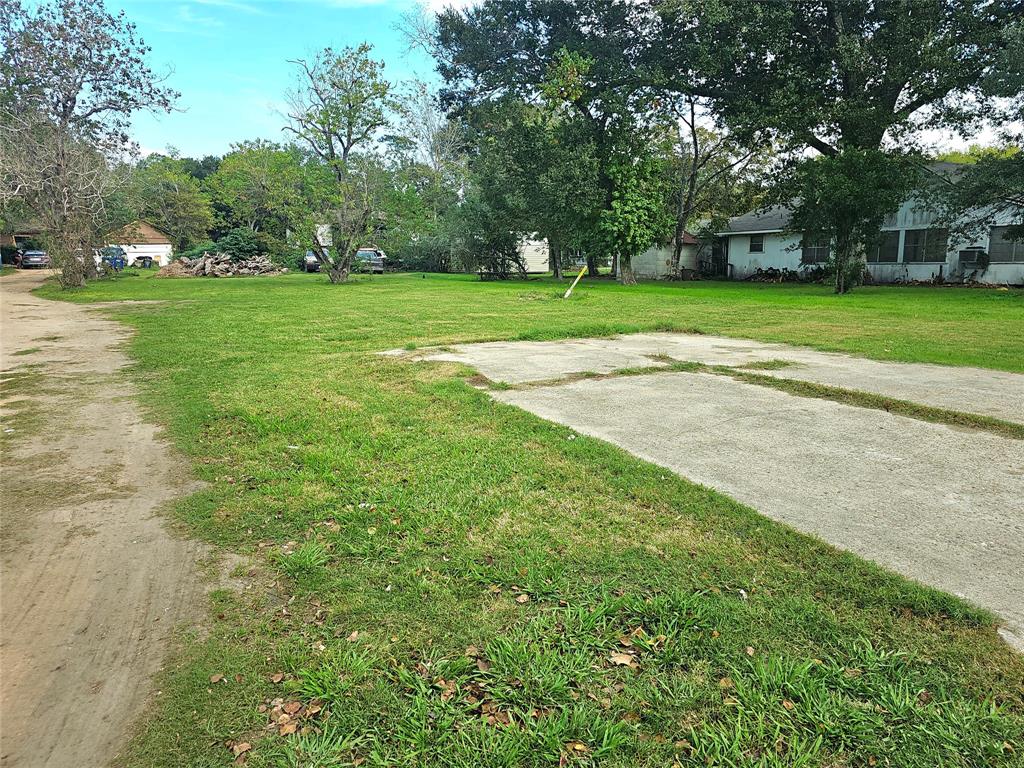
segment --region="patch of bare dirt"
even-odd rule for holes
[[[205,555],[203,546],[171,534],[157,511],[172,500],[192,490],[194,483],[154,425],[144,422],[135,398],[136,388],[123,372],[125,328],[82,306],[39,299],[30,293],[46,275],[33,272],[6,276],[0,284],[2,398],[0,402],[0,510],[0,670],[3,676],[0,697],[0,764],[5,768],[75,768],[107,765],[116,754],[151,693],[151,678],[161,667],[176,629],[193,618],[207,587],[198,576],[197,561]]]

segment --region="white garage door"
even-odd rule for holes
[[[138,257],[144,256],[148,256],[152,259],[154,263],[160,266],[165,266],[170,263],[172,251],[172,246],[169,244],[120,244],[119,247],[123,248],[127,255],[127,262],[129,266],[133,264]]]

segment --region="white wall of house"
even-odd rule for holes
[[[672,273],[672,261],[674,250],[673,245],[656,245],[633,257],[631,263],[635,276],[641,279],[664,279],[670,277]],[[680,258],[680,266],[685,269],[697,270],[697,246],[684,244]]]
[[[985,227],[959,238],[949,235],[945,251],[937,261],[907,261],[908,232],[939,226],[933,213],[909,201],[884,223],[881,231],[898,232],[895,262],[877,262],[869,259],[868,268],[876,282],[928,281],[940,276],[953,281],[968,278],[984,283],[1001,284],[1024,284],[1024,259],[1018,254],[1012,262],[991,261],[985,270],[976,270],[965,260],[961,261],[960,252],[979,249],[991,254],[991,228]],[[733,279],[744,279],[760,269],[772,268],[798,270],[802,267],[799,234],[775,232],[727,234],[728,258]],[[995,217],[993,225],[997,227],[1013,223],[1009,211]],[[761,252],[757,251],[757,238],[762,238]],[[1018,246],[1016,254],[1024,252],[1023,243]],[[753,251],[750,243],[754,237]]]
[[[172,254],[172,244],[110,244],[122,248],[125,252],[128,266],[132,266],[139,257],[148,256],[152,259],[153,263],[162,266],[166,266],[170,263]]]
[[[315,228],[315,233],[317,241],[324,247],[333,247],[333,236],[330,224],[317,224]]]
[[[524,258],[526,266],[527,272],[533,274],[544,273],[549,271],[549,248],[546,240],[539,240],[525,239],[520,242],[519,251],[520,256]]]
[[[759,269],[799,269],[801,256],[799,248],[800,236],[776,232],[735,234],[728,237],[728,262],[730,266],[730,277],[737,279],[744,279],[755,273]]]

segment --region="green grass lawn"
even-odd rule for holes
[[[816,286],[697,283],[624,287],[584,282],[568,303],[557,298],[564,287],[549,281],[484,284],[456,276],[385,276],[334,287],[318,275],[258,279],[164,280],[130,276],[60,297],[78,301],[165,300],[110,310],[139,331],[130,347],[149,406],[209,486],[174,510],[190,534],[252,559],[248,590],[215,592],[208,630],[189,634],[160,684],[161,693],[121,763],[127,766],[230,766],[233,744],[248,743],[247,765],[316,768],[340,766],[1021,766],[1024,755],[1024,662],[999,640],[991,617],[949,595],[921,587],[759,516],[737,503],[602,443],[494,401],[463,381],[469,371],[451,364],[410,363],[378,357],[377,350],[487,339],[539,339],[658,329],[688,330],[810,345],[880,358],[1024,371],[1024,293],[1017,291],[869,287],[839,298]]]

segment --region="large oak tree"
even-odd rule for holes
[[[720,120],[738,136],[749,141],[772,141],[795,159],[785,170],[782,198],[795,199],[794,226],[833,242],[837,292],[848,291],[862,266],[862,254],[883,221],[920,180],[923,131],[927,129],[969,134],[985,119],[999,118],[998,85],[1007,82],[995,74],[1009,66],[1005,53],[1022,21],[1022,3],[1016,0],[826,0],[752,3],[739,0],[671,0],[655,5],[662,24],[657,49],[649,49],[652,69],[659,69],[664,85],[679,91],[709,97]],[[801,154],[809,150],[819,155],[817,162]]]

